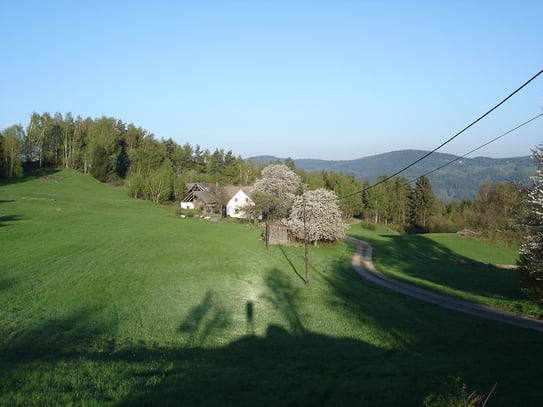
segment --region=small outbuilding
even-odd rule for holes
[[[214,195],[210,190],[209,186],[205,184],[197,183],[187,183],[187,193],[180,203],[182,209],[194,209],[203,211],[206,214],[212,214],[216,206],[216,199]]]
[[[290,243],[289,234],[289,230],[287,226],[282,224],[275,223],[271,223],[267,222],[266,227],[264,239],[265,239],[266,246],[273,245],[287,245]]]

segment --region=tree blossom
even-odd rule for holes
[[[317,189],[312,191],[307,191],[302,195],[295,198],[289,218],[285,222],[294,236],[301,240],[307,239],[308,242],[316,242],[320,241],[333,242],[340,240],[345,236],[345,230],[347,226],[342,220],[342,215],[335,192],[322,189]],[[304,218],[305,220],[305,233],[304,230]]]
[[[525,221],[525,226],[529,229],[529,233],[520,249],[520,263],[522,271],[521,280],[523,288],[528,295],[541,304],[543,304],[543,142],[533,152],[533,157],[537,167],[536,174],[532,179],[533,184],[528,193],[528,201],[529,209]]]

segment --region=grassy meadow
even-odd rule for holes
[[[123,189],[100,184],[88,176],[71,171],[59,171],[0,187],[0,405],[252,405],[312,405],[419,406],[427,395],[447,390],[447,383],[458,377],[472,390],[485,393],[498,383],[487,406],[539,405],[543,394],[539,384],[543,362],[541,334],[457,313],[415,300],[363,281],[351,268],[352,246],[342,243],[331,247],[310,247],[310,286],[303,284],[303,249],[275,246],[267,250],[260,239],[261,229],[229,222],[215,223],[174,216],[174,209],[128,198]],[[515,254],[492,246],[484,249],[474,240],[461,240],[449,235],[401,237],[353,226],[349,233],[372,242],[377,267],[397,277],[483,301],[523,309],[529,306],[518,290],[514,271],[464,264],[461,260],[501,263],[513,263]]]
[[[531,301],[525,298],[518,285],[518,271],[508,266],[515,265],[518,257],[518,248],[497,245],[472,237],[466,237],[454,234],[398,235],[383,228],[372,232],[359,227],[351,229],[351,234],[370,243],[374,249],[374,263],[379,270],[391,276],[419,286],[462,298],[514,312],[543,317],[543,311]]]

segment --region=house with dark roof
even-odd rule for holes
[[[211,192],[209,184],[197,183],[187,183],[187,193],[180,203],[182,209],[200,210],[207,214],[211,214],[214,212],[217,202],[214,194]]]
[[[243,218],[248,218],[250,214],[245,211],[250,206],[255,206],[250,196],[252,192],[253,188],[248,186],[231,186],[223,187],[216,184],[202,183],[187,183],[187,193],[181,202],[181,208],[200,210],[208,215],[217,211],[219,207],[224,205],[224,215],[228,217]]]

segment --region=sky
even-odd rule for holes
[[[126,0],[62,1],[0,0],[0,130],[17,123],[26,127],[32,112],[71,113],[76,117],[113,117],[152,132],[157,139],[169,139],[214,151],[217,147],[246,158],[259,155],[334,160],[348,160],[404,149],[432,150],[497,104],[543,68],[543,2],[539,0],[450,1],[242,0],[160,1]],[[462,155],[543,112],[543,73],[493,113],[438,151]],[[543,117],[480,150],[472,156],[507,157],[530,155],[532,149],[543,141]]]

